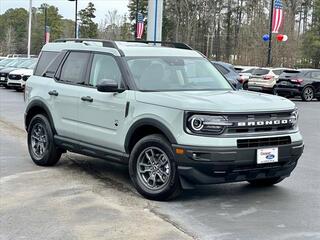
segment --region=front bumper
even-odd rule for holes
[[[275,91],[278,95],[283,96],[289,95],[292,96],[297,96],[301,95],[301,94],[303,87],[282,87],[276,86],[275,89]]]
[[[184,188],[188,188],[194,185],[211,184],[231,182],[236,182],[275,177],[288,177],[296,166],[298,160],[302,154],[304,147],[303,141],[301,141],[285,145],[278,146],[278,162],[270,164],[257,164],[257,148],[214,148],[173,145],[173,149],[181,148],[185,150],[185,154],[181,155],[175,153],[175,158],[178,165],[178,170],[181,181]]]

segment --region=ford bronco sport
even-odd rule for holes
[[[44,46],[34,73],[27,82],[25,92],[27,105],[25,113],[25,126],[28,133],[28,147],[30,155],[35,164],[42,166],[51,166],[57,163],[62,153],[69,151],[127,164],[132,182],[139,193],[148,199],[163,200],[174,197],[184,188],[191,188],[195,185],[247,181],[257,186],[268,186],[278,183],[290,175],[303,151],[303,141],[297,126],[298,114],[296,107],[291,101],[281,97],[252,92],[235,90],[213,65],[201,54],[182,43],[136,42],[117,42],[104,40],[62,39]]]

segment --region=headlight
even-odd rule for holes
[[[298,122],[299,114],[297,108],[291,113],[290,120],[291,124],[294,126],[296,126]]]
[[[224,131],[227,126],[229,126],[233,125],[233,123],[229,123],[227,117],[221,116],[212,115],[196,114],[187,114],[186,121],[186,129],[188,133],[201,134],[215,135],[220,134]]]

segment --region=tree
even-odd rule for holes
[[[95,9],[94,4],[91,2],[89,2],[87,7],[86,8],[79,11],[80,21],[81,21],[80,30],[80,36],[83,38],[96,38],[98,35],[98,24],[94,23],[92,19],[96,18],[95,17],[94,12],[95,14],[96,8]]]
[[[314,0],[314,8],[311,26],[310,30],[306,32],[304,39],[303,46],[303,51],[304,55],[312,64],[315,68],[319,68],[320,66],[320,0]]]

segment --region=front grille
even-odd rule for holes
[[[21,75],[10,74],[8,78],[12,80],[21,80]]]
[[[245,126],[237,126],[237,123],[241,122],[243,123],[263,121],[269,121],[286,119],[290,119],[291,115],[291,112],[282,112],[278,113],[270,113],[248,114],[239,114],[229,115],[228,117],[228,121],[231,122],[236,123],[232,126],[228,126],[225,133],[230,134],[249,133],[266,132],[279,131],[290,130],[294,128],[294,127],[291,123],[285,124],[273,124],[267,125]]]
[[[274,137],[266,138],[248,139],[241,139],[237,140],[237,147],[240,148],[262,147],[275,146],[277,146],[291,144],[291,140],[290,136],[287,136],[283,137]]]
[[[22,80],[23,78],[23,81],[27,81],[30,76],[23,76]]]

